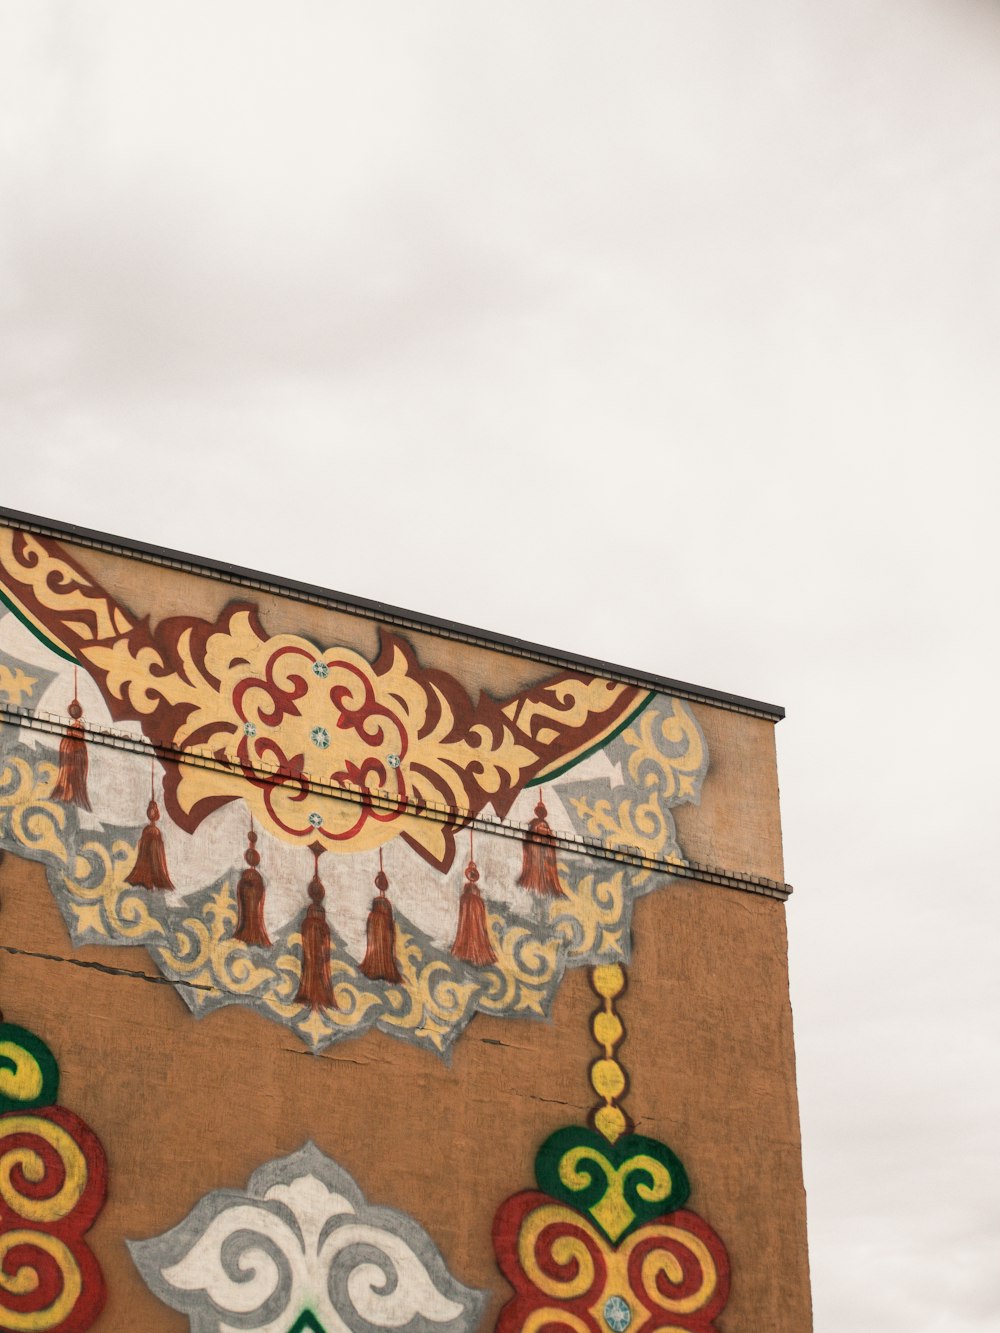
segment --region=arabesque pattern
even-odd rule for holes
[[[600,678],[563,671],[507,699],[471,698],[457,678],[422,666],[411,644],[386,630],[373,663],[345,646],[323,649],[296,634],[267,635],[256,606],[232,602],[213,623],[181,615],[153,624],[121,604],[63,544],[0,526],[0,686],[0,847],[42,862],[74,943],[143,944],[195,1014],[238,1002],[292,1028],[314,1051],[372,1027],[445,1053],[475,1013],[545,1017],[566,968],[628,960],[633,901],[668,880],[663,872],[594,857],[587,844],[642,852],[665,868],[684,863],[671,810],[697,796],[709,762],[704,738],[688,704]],[[455,859],[457,835],[476,823],[477,948],[459,947],[457,926],[464,887]],[[380,966],[364,964],[372,879],[384,853],[391,888],[377,915]],[[546,873],[524,876],[521,844]],[[310,908],[307,887],[317,875],[323,887]],[[243,855],[252,841],[253,876]]]
[[[214,624],[181,615],[162,621],[154,631],[119,604],[57,541],[0,527],[0,597],[56,654],[79,663],[98,684],[114,721],[137,721],[152,744],[228,762],[232,769],[180,764],[167,766],[164,791],[167,809],[177,826],[191,833],[214,811],[234,799],[247,799],[259,824],[282,839],[370,850],[401,834],[418,853],[443,870],[453,863],[455,831],[488,803],[503,817],[520,791],[601,744],[650,701],[648,691],[592,676],[565,672],[504,702],[483,694],[475,705],[459,681],[443,672],[423,669],[406,641],[384,631],[381,654],[373,664],[346,647],[322,649],[294,634],[268,636],[252,603],[233,602]],[[387,802],[320,801],[315,794],[331,787],[378,791]],[[422,820],[411,812],[427,802],[443,803],[455,812],[451,821]]]
[[[55,1104],[58,1088],[58,1068],[50,1050],[35,1034],[16,1025],[0,1022],[0,1193],[0,1328],[7,1333],[83,1333],[93,1325],[104,1306],[105,1288],[101,1270],[84,1238],[104,1204],[108,1171],[102,1146],[88,1126],[75,1113]]]
[[[353,1178],[310,1142],[298,1152],[260,1167],[244,1190],[216,1190],[200,1200],[185,1219],[161,1236],[129,1243],[130,1252],[148,1286],[165,1304],[189,1316],[194,1333],[225,1333],[237,1329],[252,1333],[376,1333],[380,1330],[408,1330],[412,1333],[473,1333],[485,1301],[485,1294],[464,1286],[452,1276],[430,1237],[412,1218],[394,1210],[368,1204]]]
[[[675,1153],[659,1140],[627,1132],[629,1121],[616,1102],[628,1082],[613,1053],[625,1033],[613,1002],[625,991],[624,970],[618,965],[595,967],[590,981],[603,1002],[592,1020],[595,1039],[604,1052],[591,1067],[591,1083],[601,1099],[591,1118],[596,1129],[570,1125],[549,1135],[535,1156],[536,1189],[515,1194],[501,1205],[494,1220],[493,1237],[498,1264],[516,1294],[503,1308],[497,1325],[498,1333],[677,1333],[717,1333],[716,1317],[724,1310],[729,1290],[729,1260],[723,1243],[706,1221],[685,1208],[691,1190],[687,1173]]]

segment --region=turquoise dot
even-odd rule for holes
[[[613,1295],[606,1302],[604,1308],[604,1320],[613,1333],[625,1333],[632,1320],[632,1313],[628,1304],[621,1296]]]
[[[308,822],[315,828],[321,828],[323,821],[322,817],[318,812],[313,812],[308,815]]]
[[[317,726],[312,728],[310,735],[312,743],[321,749],[329,748],[330,740],[330,735],[326,728],[321,726]]]
[[[317,661],[312,664],[312,671],[317,677],[322,679],[328,677],[329,673],[329,667],[323,662]]]
[[[247,721],[243,725],[244,734],[248,737],[254,737],[257,733],[256,725],[252,722]]]

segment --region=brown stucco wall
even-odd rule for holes
[[[4,952],[0,964],[0,1003],[7,1019],[38,1031],[54,1049],[62,1069],[61,1101],[88,1119],[106,1147],[110,1166],[110,1198],[91,1236],[109,1285],[109,1304],[99,1326],[113,1332],[184,1330],[188,1322],[156,1301],[141,1282],[122,1242],[159,1233],[179,1221],[209,1188],[241,1187],[260,1163],[295,1150],[309,1137],[355,1176],[370,1200],[408,1211],[428,1229],[456,1276],[497,1296],[481,1327],[488,1329],[507,1290],[493,1259],[489,1227],[497,1204],[517,1189],[531,1187],[534,1152],[548,1133],[566,1123],[582,1122],[591,1103],[585,1072],[594,1053],[587,1024],[595,1002],[582,969],[566,978],[549,1023],[476,1018],[455,1049],[450,1069],[437,1057],[375,1032],[315,1057],[281,1028],[235,1006],[196,1021],[169,986]],[[783,904],[723,889],[685,882],[641,900],[628,991],[619,1006],[629,1034],[619,1053],[632,1081],[627,1103],[639,1131],[667,1141],[684,1161],[692,1181],[691,1206],[710,1221],[728,1246],[733,1268],[732,1296],[719,1327],[727,1333],[803,1333],[811,1327],[805,1225]],[[0,869],[2,939],[5,946],[155,974],[144,949],[72,948],[40,867],[8,855]]]
[[[100,1329],[155,1333],[187,1329],[187,1320],[162,1306],[142,1284],[123,1241],[158,1234],[175,1224],[212,1188],[243,1187],[255,1168],[312,1140],[354,1176],[370,1201],[407,1211],[427,1229],[457,1279],[495,1293],[481,1327],[490,1329],[508,1290],[497,1269],[490,1240],[492,1215],[507,1195],[533,1185],[534,1151],[553,1129],[584,1120],[592,1101],[586,1071],[595,1054],[587,1021],[596,1004],[583,968],[566,976],[549,1022],[476,1018],[455,1046],[451,1062],[373,1031],[314,1057],[291,1033],[236,1005],[196,1021],[141,948],[73,948],[40,867],[8,853],[0,870],[0,1004],[7,1019],[36,1031],[53,1049],[63,1071],[60,1100],[87,1120],[105,1145],[110,1165],[109,1201],[90,1238],[108,1279],[109,1299]],[[811,1327],[805,1220],[783,903],[687,880],[643,897],[636,908],[629,987],[619,1006],[629,1036],[618,1053],[632,1081],[626,1104],[640,1132],[664,1139],[681,1157],[693,1182],[690,1206],[715,1226],[729,1250],[734,1281],[722,1333],[806,1333]],[[781,880],[782,860],[773,723],[707,705],[693,706],[709,743],[711,765],[700,804],[676,811],[680,843],[691,860]],[[255,599],[269,632],[294,632],[375,655],[378,631],[372,621],[83,548],[73,553],[133,610],[159,619],[181,611],[213,619],[229,600]],[[552,666],[407,630],[421,662],[453,672],[474,696],[480,688],[499,696],[551,674]],[[119,968],[141,972],[154,981],[120,975]],[[78,966],[99,961],[114,974]]]

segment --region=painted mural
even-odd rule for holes
[[[196,1014],[238,1002],[290,1027],[315,1051],[373,1026],[444,1053],[476,1012],[543,1018],[567,967],[628,961],[633,901],[669,879],[670,867],[683,861],[671,810],[698,800],[709,757],[696,718],[682,701],[583,673],[561,671],[510,698],[472,697],[454,676],[424,667],[407,639],[384,628],[374,662],[343,646],[322,647],[294,634],[269,635],[254,603],[233,601],[213,623],[178,614],[155,623],[121,604],[66,547],[52,539],[0,527],[0,847],[41,861],[75,943],[142,944]],[[646,867],[594,855],[617,847],[641,854]]]
[[[482,1313],[487,1294],[464,1287],[448,1271],[434,1242],[414,1220],[393,1209],[369,1205],[351,1176],[310,1142],[293,1155],[266,1164],[253,1174],[245,1191],[217,1190],[204,1197],[181,1223],[159,1237],[129,1243],[130,1252],[148,1286],[165,1304],[189,1316],[192,1333],[225,1333],[236,1329],[254,1333],[373,1333],[377,1330],[406,1330],[410,1333],[472,1333]]]
[[[60,1071],[50,1049],[33,1032],[0,1020],[0,1328],[15,1333],[84,1333],[95,1323],[105,1304],[105,1285],[99,1264],[84,1239],[105,1202],[108,1168],[102,1146],[87,1124],[72,1112],[57,1104]]]
[[[729,1294],[729,1259],[722,1241],[708,1223],[685,1207],[691,1187],[682,1163],[665,1143],[636,1133],[619,1103],[628,1079],[615,1053],[625,1031],[614,1004],[625,988],[625,974],[620,965],[602,965],[591,972],[592,983],[602,1002],[593,1019],[593,1033],[602,1053],[591,1067],[591,1082],[599,1098],[587,1126],[559,1128],[542,1143],[535,1160],[536,1189],[515,1194],[501,1205],[494,1220],[493,1241],[499,1267],[515,1292],[497,1321],[497,1333],[566,1333],[717,1333],[716,1317],[723,1312]]]
[[[626,1032],[616,1006],[627,985],[623,967],[607,963],[591,970],[591,984],[600,1001],[591,1023],[599,1053],[589,1069],[596,1100],[587,1125],[569,1125],[549,1134],[535,1155],[536,1188],[515,1193],[497,1208],[492,1233],[497,1265],[513,1290],[496,1323],[498,1333],[716,1333],[731,1287],[727,1248],[710,1224],[687,1207],[692,1187],[683,1164],[667,1144],[637,1132],[621,1103],[629,1082],[617,1052]],[[328,1333],[404,1329],[411,1333],[473,1333],[483,1312],[488,1294],[466,1288],[450,1274],[434,1242],[414,1220],[391,1208],[370,1206],[351,1176],[310,1142],[302,1150],[257,1169],[245,1190],[216,1190],[203,1197],[184,1220],[160,1236],[129,1242],[129,1250],[147,1285],[161,1301],[189,1317],[192,1333]]]

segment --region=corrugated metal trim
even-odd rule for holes
[[[556,845],[566,852],[782,900],[793,892],[791,885],[744,872],[726,869],[693,861],[677,862],[664,858],[644,856],[638,847],[609,847],[596,839],[558,831],[553,835]],[[527,826],[484,814],[473,816],[470,811],[443,803],[408,801],[403,805],[393,793],[332,784],[303,774],[286,773],[288,777],[305,778],[313,792],[328,798],[400,811],[414,817],[461,824],[489,834],[522,840],[529,835]],[[110,727],[86,726],[86,741],[137,754],[156,755],[161,761],[182,763],[229,773],[242,771],[234,760],[220,759],[207,751],[184,750],[168,745],[155,745]],[[22,727],[61,737],[70,719],[0,704],[0,723]],[[262,782],[280,781],[286,771],[277,766],[257,765],[251,771]]]

